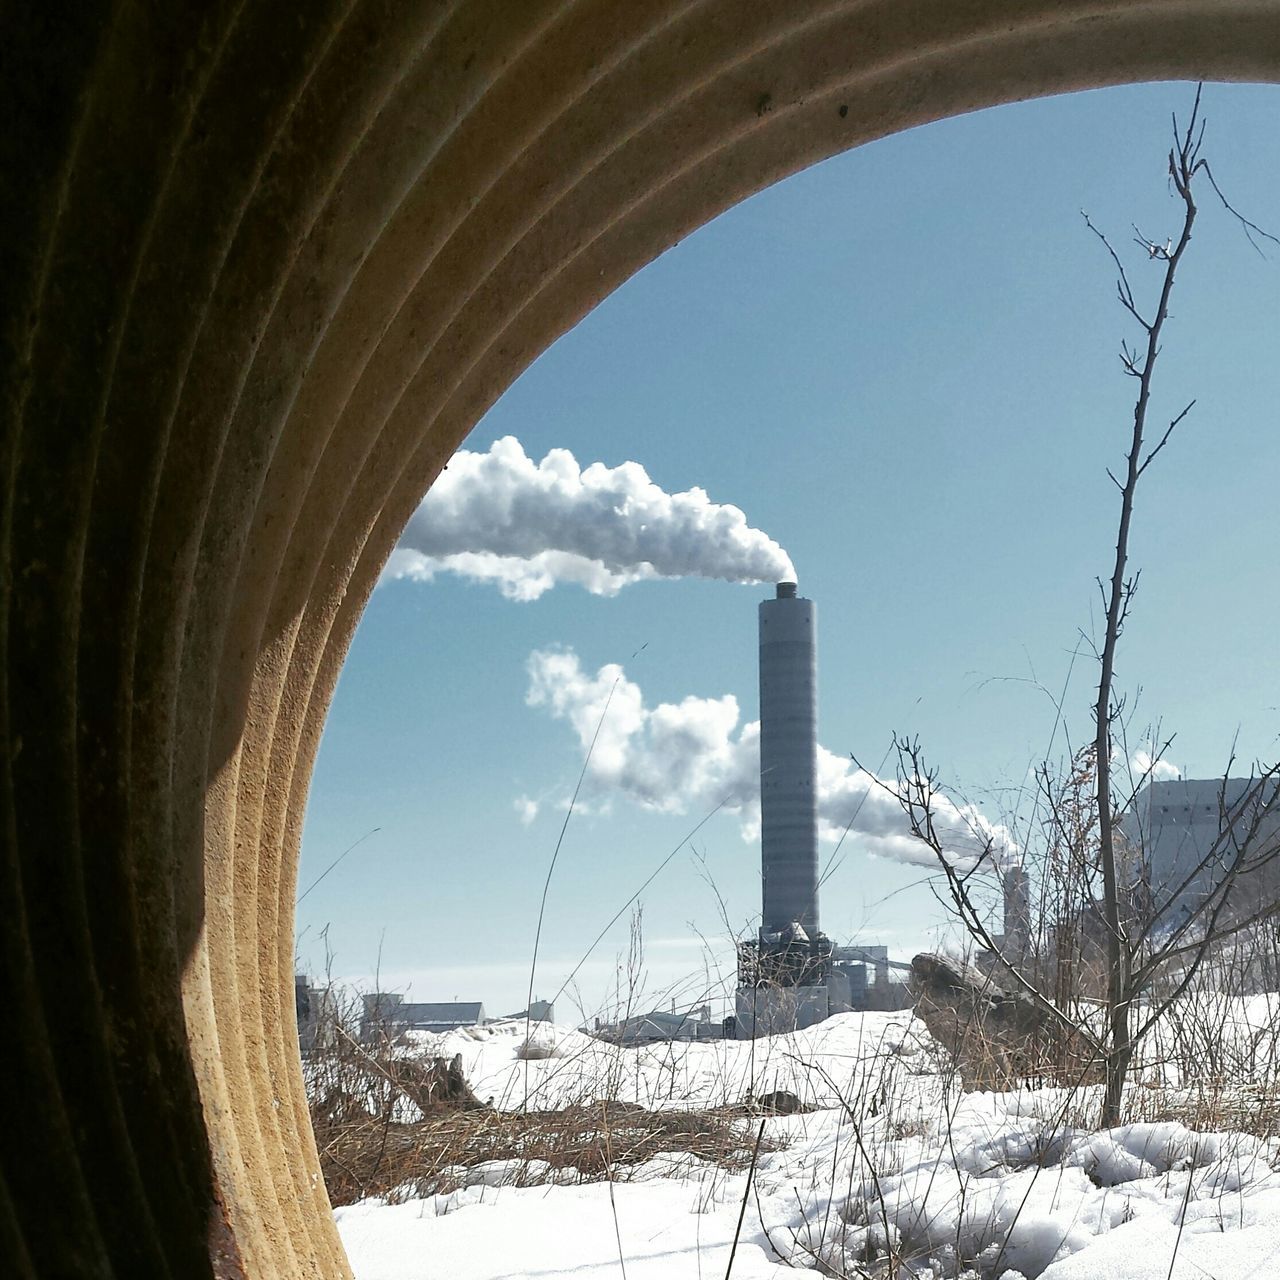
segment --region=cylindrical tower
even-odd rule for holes
[[[759,660],[763,904],[762,934],[780,933],[797,922],[811,939],[818,934],[817,880],[818,876],[816,790],[816,608],[811,600],[796,597],[796,583],[778,583],[775,598],[759,604]]]

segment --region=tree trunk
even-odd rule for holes
[[[1189,242],[1197,210],[1190,187],[1197,168],[1195,129],[1200,92],[1185,137],[1169,158],[1170,177],[1184,204],[1184,223],[1176,247],[1147,246],[1152,257],[1164,257],[1165,271],[1155,316],[1149,321],[1141,317],[1119,258],[1102,233],[1098,232],[1121,273],[1118,285],[1121,302],[1146,330],[1146,350],[1142,356],[1122,346],[1122,363],[1139,384],[1123,483],[1113,477],[1121,493],[1121,508],[1112,574],[1108,585],[1106,620],[1095,714],[1096,792],[1100,860],[1103,877],[1103,909],[1107,935],[1107,992],[1108,1046],[1105,1059],[1106,1079],[1102,1126],[1111,1127],[1120,1122],[1123,1088],[1132,1056],[1130,1008],[1134,995],[1131,982],[1132,949],[1122,911],[1115,852],[1111,774],[1114,668],[1116,651],[1135,582],[1126,578],[1128,543],[1138,480],[1192,405],[1175,418],[1161,440],[1143,459],[1145,427],[1155,366],[1160,352],[1160,340],[1178,265]]]

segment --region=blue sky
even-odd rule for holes
[[[833,753],[880,765],[894,730],[919,735],[942,776],[995,818],[1049,747],[1056,710],[1034,682],[1060,689],[1081,634],[1092,634],[1114,537],[1117,503],[1104,469],[1122,457],[1135,387],[1118,369],[1118,341],[1135,333],[1115,301],[1111,266],[1079,217],[1082,208],[1132,256],[1134,287],[1151,297],[1159,270],[1140,261],[1129,224],[1161,241],[1179,226],[1163,175],[1172,111],[1190,108],[1189,85],[1130,87],[1006,107],[921,128],[836,157],[759,194],[690,236],[634,277],[535,362],[474,429],[469,450],[514,435],[534,461],[561,447],[583,464],[637,462],[668,493],[700,486],[786,548],[820,614],[820,741]],[[637,582],[608,597],[566,584],[519,603],[490,586],[442,573],[429,582],[388,580],[374,592],[341,677],[313,778],[299,878],[304,889],[354,840],[379,827],[299,905],[299,959],[319,971],[328,941],[334,974],[411,990],[416,999],[481,999],[494,1014],[523,1007],[542,886],[584,752],[570,725],[526,701],[532,652],[572,650],[586,674],[619,662],[648,705],[735,696],[744,722],[756,719],[755,610],[770,588],[696,579]],[[1137,708],[1135,730],[1157,718],[1177,736],[1169,758],[1193,777],[1221,773],[1235,737],[1242,759],[1276,756],[1280,678],[1273,657],[1280,618],[1273,581],[1277,550],[1280,257],[1259,258],[1205,186],[1200,219],[1177,286],[1156,392],[1155,421],[1164,422],[1194,396],[1198,404],[1142,485],[1131,550],[1143,576],[1118,671]],[[599,788],[569,823],[549,893],[534,987],[553,996],[602,928],[706,812],[659,813]],[[708,953],[724,963],[727,928],[748,928],[759,909],[758,852],[733,814],[717,814],[642,895],[647,991],[693,999],[707,984]],[[934,938],[944,919],[920,871],[851,837],[822,893],[823,927],[838,940],[882,941],[905,956]],[[1265,226],[1280,228],[1280,95],[1275,88],[1208,86],[1206,155],[1234,203]],[[628,936],[625,914],[578,971],[577,992],[588,1010],[605,1000]],[[1053,754],[1090,734],[1091,660],[1078,658]],[[530,823],[518,807],[530,797],[540,804]]]

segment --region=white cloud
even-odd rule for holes
[[[1163,759],[1155,759],[1149,750],[1136,751],[1130,761],[1131,771],[1137,779],[1156,781],[1176,780],[1182,776],[1180,769]]]
[[[737,506],[714,503],[700,487],[671,495],[656,485],[636,461],[610,468],[598,462],[582,468],[568,450],[552,449],[538,464],[529,458],[518,440],[509,436],[495,441],[488,452],[458,451],[413,515],[388,563],[384,577],[429,580],[442,571],[494,584],[511,600],[532,601],[559,583],[573,583],[596,595],[612,595],[631,583],[654,578],[704,577],[744,583],[795,579],[790,558],[774,540],[751,526]]]
[[[569,650],[537,650],[527,661],[530,679],[526,702],[571,725],[584,754],[596,737],[587,773],[587,785],[594,796],[622,795],[645,808],[672,814],[708,810],[721,803],[739,818],[744,839],[759,838],[759,722],[740,723],[740,708],[732,694],[716,698],[689,696],[679,702],[646,706],[641,690],[616,663],[603,666],[593,675],[584,671],[576,654]],[[818,746],[818,810],[821,839],[836,842],[847,827],[868,852],[932,868],[937,863],[931,851],[911,835],[892,783],[886,785],[848,760]],[[958,806],[941,794],[934,799],[936,828],[957,862],[974,858],[989,842],[1003,863],[1017,856],[1010,836],[971,806]]]

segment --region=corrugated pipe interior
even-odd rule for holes
[[[1279,0],[645,0],[310,0],[175,0],[149,5],[93,0],[66,6],[21,1],[4,9],[0,85],[0,739],[0,935],[9,1108],[0,1131],[0,1271],[10,1277],[337,1277],[349,1274],[321,1181],[302,1088],[291,986],[296,861],[312,761],[341,662],[378,573],[414,506],[482,413],[542,350],[644,264],[733,203],[818,159],[929,120],[1021,98],[1143,78],[1274,80],[1280,72]],[[776,884],[782,915],[809,899],[808,865]]]

